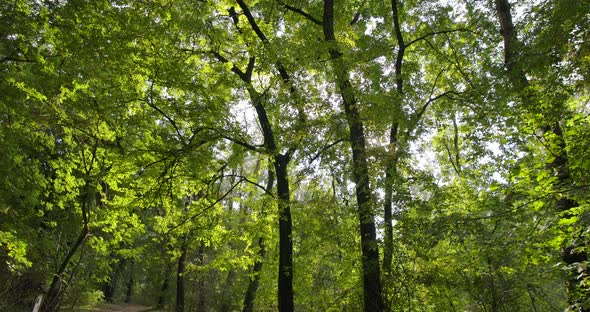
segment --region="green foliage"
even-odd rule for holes
[[[254,310],[276,310],[279,232],[276,189],[265,190],[274,153],[288,154],[293,222],[295,310],[354,311],[362,310],[362,268],[348,129],[330,59],[332,44],[323,42],[322,1],[245,1],[267,41],[263,42],[237,3],[226,1],[18,1],[0,2],[0,281],[0,309],[29,309],[41,286],[49,287],[56,275],[62,305],[83,305],[102,301],[112,289],[115,301],[130,300],[172,308],[174,304],[177,266],[186,242],[185,278],[186,310],[240,310],[257,261],[263,262]],[[519,40],[515,57],[526,73],[527,85],[517,89],[503,66],[502,37],[491,2],[397,1],[404,48],[399,77],[395,68],[401,44],[394,28],[390,3],[349,0],[339,3],[335,17],[335,36],[349,75],[368,144],[369,173],[373,192],[372,211],[382,221],[385,188],[392,188],[394,229],[392,247],[383,243],[385,224],[379,225],[380,250],[392,250],[393,266],[383,273],[384,294],[390,311],[551,311],[588,304],[588,260],[565,264],[561,254],[571,245],[574,252],[588,254],[590,119],[588,115],[588,85],[590,68],[588,5],[575,0],[514,3],[521,14],[513,16]],[[274,133],[276,150],[268,150],[253,103],[258,93]],[[563,282],[573,276],[579,285],[569,304]],[[578,204],[563,212],[556,207],[566,198]],[[248,73],[248,63],[253,62],[250,84],[235,73]],[[265,242],[266,256],[260,257],[259,238]],[[87,229],[88,233],[77,246],[77,237]],[[395,141],[390,138],[390,128],[397,127]]]

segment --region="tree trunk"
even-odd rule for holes
[[[266,152],[273,156],[274,166],[276,175],[277,185],[279,228],[279,263],[278,286],[278,307],[280,312],[292,312],[294,308],[293,297],[293,273],[292,226],[292,222],[290,208],[290,193],[288,175],[288,166],[290,159],[290,152],[281,155],[278,150],[271,123],[263,103],[263,96],[257,92],[251,83],[251,76],[255,61],[251,56],[248,66],[248,71],[243,72],[234,65],[232,69],[243,81],[247,86],[246,88],[256,112],[259,123],[261,127]]]
[[[187,250],[187,239],[186,234],[182,241],[181,248],[181,252],[180,256],[178,260],[177,268],[176,303],[175,312],[184,312],[185,298],[184,280],[185,268],[185,262]]]
[[[103,285],[104,293],[104,300],[107,302],[113,302],[113,298],[115,294],[116,289],[120,275],[125,265],[126,261],[125,259],[120,259],[117,264],[115,270],[110,277],[109,281],[105,282],[104,287]]]
[[[168,263],[166,267],[164,279],[161,287],[159,296],[157,304],[157,308],[160,309],[164,308],[166,304],[167,292],[169,285],[170,276],[173,267],[171,263]]]
[[[397,167],[397,163],[398,133],[399,122],[393,121],[390,128],[389,139],[389,153],[386,160],[385,178],[384,217],[384,246],[383,269],[384,273],[390,273],[391,269],[393,253],[393,216],[392,211],[393,207],[393,194],[394,182],[396,177]],[[396,91],[400,99],[402,99],[403,91],[403,80],[402,71],[406,45],[403,38],[400,21],[399,22],[398,0],[392,0],[391,5],[393,25],[398,47],[396,56],[395,69]],[[404,103],[399,103],[400,107]]]
[[[126,285],[126,296],[124,302],[126,303],[130,303],[133,292],[133,287],[135,282],[134,279],[134,264],[133,260],[131,260],[129,268],[129,274],[128,279]]]
[[[249,283],[244,300],[242,312],[254,312],[254,303],[259,285],[260,275],[262,268],[266,252],[265,251],[265,242],[264,237],[260,236],[258,240],[259,251],[258,252],[258,257],[255,262],[253,267],[252,274],[253,275]],[[267,181],[266,190],[272,190],[274,181],[274,174],[269,165]]]
[[[279,254],[278,297],[278,307],[280,312],[292,312],[294,308],[292,281],[293,277],[292,256],[292,223],[290,209],[290,195],[288,175],[288,165],[292,151],[290,150],[284,154],[281,154],[273,132],[273,128],[263,102],[263,95],[256,91],[251,82],[252,75],[255,65],[255,56],[250,56],[246,71],[243,71],[234,64],[231,69],[245,83],[246,89],[250,97],[258,119],[263,134],[265,152],[273,157],[276,174],[279,217]],[[254,31],[263,43],[265,44],[269,41],[260,30],[244,1],[238,0],[238,3],[242,9]],[[290,79],[280,62],[276,64],[280,70],[281,77],[285,83],[289,84]],[[214,53],[215,57],[222,62],[226,63],[230,62],[218,53]],[[302,110],[299,110],[300,119],[303,121]],[[295,92],[293,87],[292,96]]]
[[[293,258],[292,235],[292,224],[290,208],[290,194],[287,169],[289,158],[284,155],[277,155],[275,158],[275,167],[277,182],[279,229],[279,265],[278,290],[279,312],[290,312],[294,310],[293,299]]]
[[[59,302],[66,285],[63,284],[62,281],[64,273],[72,258],[78,249],[83,243],[88,234],[88,228],[86,220],[77,239],[72,246],[69,251],[65,258],[62,262],[58,270],[54,275],[52,282],[49,288],[41,306],[41,312],[49,312],[56,311],[59,307]]]
[[[205,280],[202,275],[201,277],[200,275],[198,284],[199,286],[198,304],[197,311],[200,312],[205,312],[206,310],[206,299],[205,284]],[[199,261],[199,265],[202,266],[204,265],[204,246],[202,242],[199,246],[198,252],[198,256],[197,257]]]
[[[365,137],[362,120],[357,105],[357,101],[352,86],[348,77],[349,71],[346,64],[342,58],[342,54],[338,48],[334,33],[334,7],[333,0],[324,0],[323,28],[325,40],[330,46],[329,51],[336,78],[336,85],[342,98],[345,113],[349,128],[349,138],[351,146],[353,159],[353,178],[356,185],[357,209],[360,227],[363,275],[364,311],[369,312],[384,311],[384,305],[382,294],[379,260],[379,254],[374,217],[372,209],[372,195],[370,189]]]
[[[259,286],[260,274],[263,264],[263,260],[265,256],[265,245],[264,238],[260,237],[258,241],[259,248],[258,259],[255,261],[252,272],[253,276],[250,280],[244,301],[242,312],[254,312],[254,302],[256,297],[256,293]]]
[[[384,187],[385,191],[384,198],[384,247],[383,251],[384,253],[382,266],[385,274],[390,274],[391,272],[393,255],[393,200],[394,184],[397,174],[397,138],[398,124],[394,123],[390,130],[389,151],[386,162]]]
[[[390,130],[390,149],[386,165],[385,179],[384,210],[384,222],[385,226],[384,231],[384,252],[382,268],[385,274],[389,274],[391,270],[393,254],[393,207],[393,194],[394,182],[396,177],[397,167],[396,147],[397,143],[397,122]]]

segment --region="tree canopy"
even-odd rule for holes
[[[100,302],[139,302],[163,311],[590,311],[590,158],[590,4],[581,1],[559,0],[527,1],[492,0],[442,1],[423,0],[359,1],[184,0],[180,1],[82,0],[37,1],[16,0],[0,2],[0,282],[0,311],[76,311]]]

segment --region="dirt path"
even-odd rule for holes
[[[156,311],[151,308],[152,307],[142,305],[134,304],[102,304],[93,309],[94,312],[129,312]]]

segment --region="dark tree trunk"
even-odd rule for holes
[[[173,267],[172,263],[168,263],[166,267],[164,279],[161,287],[159,296],[157,304],[157,308],[161,309],[165,307],[167,300],[167,292],[169,288],[170,277]]]
[[[346,64],[342,58],[342,54],[338,48],[334,33],[334,7],[333,0],[324,0],[323,28],[325,40],[330,46],[329,51],[336,78],[336,85],[342,98],[345,113],[349,128],[349,138],[352,150],[353,164],[353,178],[356,185],[357,211],[360,224],[363,276],[364,312],[375,312],[384,310],[380,272],[379,257],[379,252],[376,234],[376,229],[372,207],[372,196],[370,188],[365,136],[361,117],[357,105],[357,101],[352,86],[348,77],[349,71]]]
[[[500,32],[503,38],[504,44],[504,60],[506,69],[513,84],[517,89],[521,90],[528,86],[528,82],[522,66],[520,66],[518,59],[520,44],[517,37],[517,34],[512,21],[511,7],[508,0],[495,0],[495,7],[498,17],[500,25]]]
[[[254,312],[254,303],[256,296],[257,290],[259,286],[260,274],[263,264],[263,260],[265,256],[265,245],[264,238],[260,237],[258,241],[259,249],[258,257],[260,258],[255,261],[253,268],[253,276],[250,280],[244,301],[242,312]]]
[[[266,149],[270,154],[274,154],[273,158],[277,184],[278,209],[279,225],[279,263],[278,286],[278,307],[280,312],[292,312],[294,308],[293,300],[293,273],[292,226],[292,222],[290,208],[290,193],[288,175],[288,164],[291,157],[287,154],[279,154],[269,118],[262,103],[262,97],[251,86],[248,90],[252,99],[253,105],[256,110],[263,134]]]
[[[133,260],[130,261],[129,270],[129,275],[126,284],[126,294],[124,302],[126,303],[130,303],[133,292],[133,287],[135,282],[134,279],[134,264]]]
[[[273,131],[271,123],[263,102],[263,95],[257,92],[250,81],[255,64],[255,57],[250,57],[246,72],[233,65],[232,70],[245,83],[259,122],[264,140],[265,151],[273,157],[277,183],[277,189],[279,217],[279,254],[278,295],[278,307],[280,312],[292,312],[294,308],[293,297],[293,288],[292,284],[293,278],[293,262],[292,239],[291,235],[292,231],[292,222],[290,208],[290,195],[288,175],[288,166],[290,159],[291,150],[283,154],[280,153]],[[216,57],[224,63],[229,61],[216,53]],[[254,26],[256,32],[261,34],[259,29]],[[243,5],[243,0],[237,2]],[[251,20],[251,25],[256,25]],[[248,18],[253,19],[250,15]]]
[[[115,270],[111,275],[109,281],[105,282],[104,287],[103,285],[104,295],[104,300],[107,302],[113,302],[113,300],[117,286],[119,278],[124,267],[126,263],[126,259],[120,259],[117,264]]]
[[[232,70],[245,84],[257,114],[258,120],[261,127],[264,140],[264,146],[267,153],[273,156],[275,171],[276,171],[279,220],[279,264],[278,287],[278,307],[280,312],[292,312],[294,308],[292,283],[293,279],[292,227],[290,207],[290,195],[288,175],[288,165],[292,151],[281,154],[267,113],[261,96],[251,84],[252,73],[255,65],[255,57],[251,56],[245,72],[233,64]],[[236,0],[255,34],[265,46],[269,43],[268,39],[257,24],[249,8],[243,0]],[[279,60],[276,65],[282,80],[290,89],[291,97],[295,100],[298,96],[295,88],[285,68]],[[305,116],[301,107],[294,106],[298,111],[300,124],[305,122]],[[235,24],[238,28],[239,16],[234,13],[230,12]],[[223,62],[229,62],[220,55],[216,54],[217,59]]]
[[[180,256],[178,260],[177,269],[176,284],[177,282],[176,289],[176,303],[175,312],[184,312],[185,300],[184,278],[185,270],[185,262],[187,251],[187,239],[186,235],[183,239],[181,246],[181,252]]]
[[[277,187],[279,218],[279,269],[278,286],[279,308],[279,312],[289,312],[294,310],[293,299],[293,259],[292,234],[292,224],[290,208],[290,194],[288,178],[287,167],[289,160],[288,156],[278,154],[275,158],[275,167],[277,182]]]

